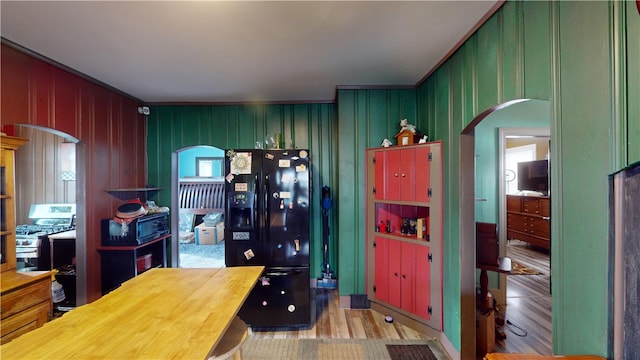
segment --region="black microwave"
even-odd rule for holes
[[[124,225],[112,219],[103,219],[101,222],[102,246],[137,246],[167,234],[169,234],[169,213],[159,213],[144,216],[133,219],[128,225]]]

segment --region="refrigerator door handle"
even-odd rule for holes
[[[282,276],[288,276],[298,274],[302,273],[301,272],[300,270],[291,270],[287,271],[279,271],[267,272],[266,271],[265,276],[277,277]]]
[[[256,174],[254,177],[254,184],[255,200],[253,204],[253,210],[252,208],[254,221],[253,227],[254,225],[254,229],[257,227],[262,227],[261,221],[259,217],[258,218],[259,212],[259,208],[258,204],[260,197],[260,195],[259,190],[260,192],[259,176]],[[257,223],[258,225],[255,224]]]
[[[263,216],[265,224],[264,233],[264,238],[266,243],[270,243],[270,208],[269,204],[270,184],[270,174],[266,174],[264,181],[264,193],[263,195],[264,199],[264,203]]]

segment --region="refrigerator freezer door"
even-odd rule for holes
[[[251,294],[245,302],[239,313],[240,318],[253,327],[296,326],[310,326],[310,289],[309,285],[310,277],[309,268],[266,268],[263,278],[259,279]]]
[[[261,185],[262,150],[243,149],[225,152],[225,175],[226,179],[225,186],[226,207],[225,220],[225,266],[261,265],[265,262],[263,256],[261,234],[263,226],[262,220],[259,215],[262,200],[260,191]]]
[[[301,152],[306,155],[305,150],[284,150],[270,151],[266,150],[263,163],[264,191],[266,200],[264,209],[265,225],[264,247],[266,266],[286,267],[295,266],[309,266],[309,212],[310,192],[309,161],[307,156],[299,156]]]

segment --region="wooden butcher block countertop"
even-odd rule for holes
[[[124,283],[117,289],[92,303],[77,308],[35,330],[25,334],[0,347],[1,359],[205,359],[211,350],[218,342],[234,318],[263,271],[263,266],[248,266],[210,269],[159,268],[150,270]]]

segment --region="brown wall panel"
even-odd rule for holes
[[[96,249],[100,244],[100,219],[112,217],[121,201],[107,194],[105,188],[143,187],[146,181],[145,166],[145,118],[137,113],[137,102],[7,46],[3,44],[1,50],[2,74],[1,85],[2,125],[3,131],[14,132],[13,125],[28,125],[37,126],[60,132],[79,140],[77,147],[78,162],[77,177],[78,234],[77,247],[84,250],[84,254],[76,254],[79,258],[78,272],[86,272],[78,279],[86,279],[86,288],[80,283],[80,288],[86,289],[86,299],[89,303],[101,296],[100,275],[100,258]]]

